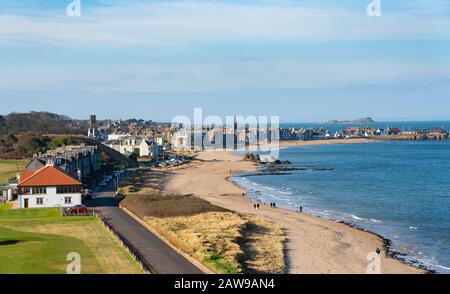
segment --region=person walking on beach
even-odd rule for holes
[[[301,205],[299,208],[299,212],[302,213],[303,211],[303,207]]]
[[[257,207],[255,203],[254,206],[255,211]]]
[[[258,202],[257,206],[257,210],[261,209],[260,208],[260,204]]]

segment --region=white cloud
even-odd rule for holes
[[[95,65],[81,67],[51,66],[35,66],[31,69],[26,66],[17,66],[0,70],[0,90],[28,89],[43,90],[63,90],[72,89],[107,92],[122,91],[149,92],[176,92],[181,93],[211,91],[261,90],[275,90],[279,89],[300,90],[333,88],[357,86],[372,87],[382,87],[394,85],[415,85],[450,79],[450,68],[444,66],[440,68],[433,64],[420,63],[410,64],[394,64],[371,61],[363,61],[348,63],[332,63],[318,62],[310,63],[287,60],[270,60],[266,61],[256,61],[217,63],[199,63],[172,65],[129,66],[124,68],[112,66],[99,67]]]
[[[330,7],[301,7],[291,4],[276,5],[236,4],[227,4],[200,2],[181,2],[144,4],[129,6],[126,1],[122,6],[83,9],[81,18],[68,18],[62,10],[60,15],[53,13],[39,16],[11,15],[0,15],[0,46],[15,46],[22,44],[70,47],[94,48],[139,46],[139,52],[153,46],[189,46],[199,43],[231,41],[235,44],[255,41],[260,42],[327,40],[371,40],[395,38],[432,38],[448,39],[450,35],[450,20],[444,18],[395,13],[384,14],[379,18],[369,18],[364,11],[346,10]],[[105,57],[111,65],[100,65],[95,59],[92,64],[71,62],[70,57],[59,64],[32,59],[28,62],[18,62],[0,67],[0,90],[26,89],[31,90],[65,90],[72,89],[94,91],[180,92],[280,89],[315,89],[358,86],[380,87],[392,85],[405,85],[450,80],[450,68],[447,63],[438,64],[426,60],[404,61],[390,59],[373,61],[361,59],[338,61],[331,57],[324,61],[317,57],[309,61],[302,58],[281,59],[273,57],[237,60],[233,58],[220,59],[223,55],[212,60],[192,59],[184,55],[179,63],[159,61],[148,57],[138,65],[134,62],[114,63],[114,56]],[[170,57],[176,55],[176,50],[169,53]],[[77,62],[83,58],[78,55]]]
[[[450,19],[441,17],[419,16],[414,14],[386,13],[381,17],[371,18],[366,15],[364,8],[360,11],[339,9],[335,7],[311,8],[304,8],[294,4],[284,4],[280,5],[234,4],[199,2],[172,2],[170,3],[152,3],[129,6],[100,7],[84,9],[81,17],[67,17],[64,12],[40,16],[0,15],[0,44],[7,45],[23,43],[69,46],[150,46],[161,45],[172,46],[213,41],[279,41],[302,40],[344,40],[406,38],[450,38]]]

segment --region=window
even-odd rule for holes
[[[80,187],[74,186],[60,186],[58,187],[57,188],[57,194],[69,194],[80,193]]]
[[[34,187],[31,190],[33,195],[34,194],[44,194],[48,193],[46,191],[46,187]]]
[[[65,204],[71,204],[72,202],[72,197],[67,197],[63,198],[65,199]]]
[[[36,205],[43,205],[43,198],[36,198]]]
[[[25,187],[21,188],[21,189],[20,193],[25,195],[30,194],[31,190],[32,189],[28,187]]]

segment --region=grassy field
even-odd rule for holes
[[[144,169],[130,173],[122,184],[121,192],[127,197],[120,203],[146,222],[163,236],[173,245],[203,264],[215,273],[224,274],[253,273],[271,273],[276,274],[283,273],[285,269],[284,256],[284,234],[277,226],[259,218],[240,214],[215,206],[204,200],[190,195],[161,195],[160,190],[161,186],[165,179],[164,173]]]
[[[21,171],[25,168],[27,161],[25,160],[0,160],[0,184],[3,184],[8,183],[10,178],[16,177],[17,171]]]
[[[12,205],[11,203],[0,203],[0,211],[5,211],[11,209]]]
[[[0,210],[0,269],[0,274],[8,273],[29,274],[64,274],[69,261],[65,260],[68,254],[75,251],[81,255],[81,272],[86,273],[100,274],[143,273],[132,258],[110,234],[102,226],[98,220],[93,217],[74,218],[70,217],[61,218],[57,209],[30,209],[26,210]]]

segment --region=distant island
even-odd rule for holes
[[[325,123],[328,124],[373,124],[376,122],[370,117],[365,117],[367,118],[362,118],[350,121],[348,120],[343,121],[335,120],[331,120]]]

